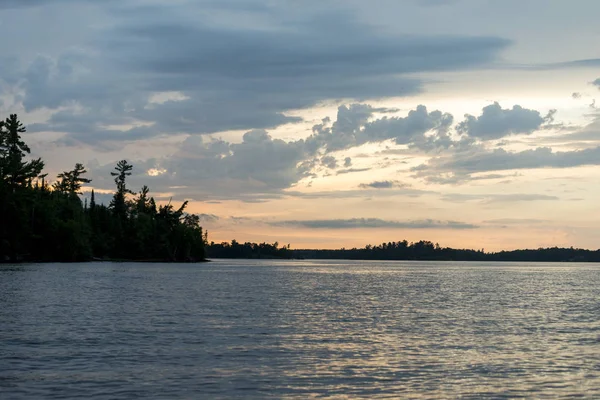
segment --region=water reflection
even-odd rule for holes
[[[208,265],[112,264],[30,266],[14,271],[0,269],[0,333],[4,348],[0,356],[0,392],[12,398],[60,396],[109,398],[134,396],[174,398],[210,397],[215,398],[309,398],[319,396],[358,398],[400,398],[565,397],[572,395],[599,398],[600,331],[600,269],[593,265],[571,265],[457,264],[373,262],[331,262],[217,261]]]

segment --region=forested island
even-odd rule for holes
[[[421,241],[410,243],[406,240],[395,242],[389,242],[378,245],[368,245],[363,248],[341,249],[290,249],[290,245],[279,247],[277,242],[273,244],[240,243],[234,240],[230,243],[216,243],[212,242],[206,246],[207,257],[222,258],[269,258],[292,259],[339,259],[362,260],[419,260],[442,261],[509,261],[532,262],[600,262],[600,250],[591,250],[559,247],[493,252],[486,252],[482,250],[458,249],[444,247],[429,241]]]
[[[0,121],[0,262],[34,261],[38,262],[59,261],[120,260],[153,261],[201,261],[205,259],[204,246],[206,238],[199,223],[199,216],[185,212],[187,201],[176,208],[171,204],[157,205],[146,186],[136,193],[127,187],[126,181],[133,167],[125,160],[119,161],[111,174],[114,178],[116,189],[109,205],[96,204],[93,189],[89,204],[80,200],[82,185],[92,182],[84,176],[87,172],[83,164],[76,164],[72,170],[61,173],[52,185],[48,184],[47,174],[43,173],[44,163],[41,159],[25,160],[31,150],[20,136],[26,129],[14,113],[4,121]]]
[[[363,248],[328,250],[292,250],[292,257],[296,258],[327,259],[381,260],[420,260],[443,261],[509,261],[532,262],[600,262],[600,250],[591,250],[571,248],[561,248],[555,247],[549,248],[529,249],[494,252],[487,252],[483,250],[461,249],[455,249],[447,247],[442,247],[429,241],[420,241],[412,243],[402,241],[385,243],[375,246],[368,245]]]

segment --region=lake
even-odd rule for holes
[[[190,399],[195,398],[449,398],[600,398],[600,264],[565,264],[339,261],[217,260],[201,264],[169,264],[115,263],[0,265],[0,399],[130,398]]]

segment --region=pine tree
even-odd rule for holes
[[[124,221],[127,217],[127,212],[126,195],[134,193],[126,187],[126,177],[131,175],[132,165],[128,164],[126,160],[122,160],[117,163],[115,170],[118,172],[111,172],[111,176],[115,177],[115,182],[118,187],[110,204],[114,214]]]
[[[44,164],[40,158],[29,161],[23,161],[24,157],[31,152],[30,149],[21,138],[20,134],[26,132],[26,129],[19,120],[16,114],[11,114],[0,126],[0,178],[4,183],[11,187],[24,186],[31,183],[34,178],[38,177],[43,169]]]
[[[95,197],[94,189],[92,189],[91,193],[89,209],[90,209],[90,212],[93,212],[96,206]]]
[[[54,186],[55,190],[72,195],[80,194],[82,184],[89,183],[91,182],[91,179],[83,178],[82,175],[88,172],[81,163],[76,163],[75,168],[70,171],[66,171],[62,173],[57,176],[61,181],[56,182]]]

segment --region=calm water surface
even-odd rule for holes
[[[591,264],[517,264],[321,261],[216,261],[206,264],[123,264],[113,263],[0,266],[0,399],[57,398],[113,399],[118,398],[378,398],[600,398],[600,266]]]

